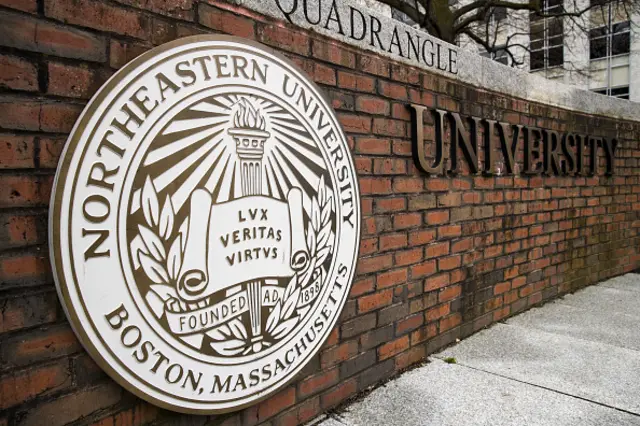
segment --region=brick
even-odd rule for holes
[[[7,129],[69,133],[75,122],[82,110],[82,106],[78,105],[59,102],[33,100],[21,98],[5,97],[0,98],[0,108],[5,109],[6,113],[0,116],[0,127]]]
[[[150,49],[150,46],[140,42],[122,41],[112,39],[110,43],[110,52],[109,63],[110,67],[117,69],[120,68],[132,60]]]
[[[408,121],[411,119],[411,115],[410,110],[406,104],[402,103],[393,103],[392,105],[391,112],[391,116],[394,118],[400,119]]]
[[[43,206],[48,204],[50,197],[53,176],[23,175],[2,175],[0,178],[0,207],[28,207]]]
[[[449,273],[442,273],[437,275],[429,277],[425,282],[424,291],[428,292],[442,288],[446,286],[450,283],[450,277]]]
[[[321,405],[323,410],[334,407],[353,395],[357,392],[357,383],[355,379],[351,379],[342,383],[333,389],[326,393],[321,396]]]
[[[392,188],[391,184],[391,180],[387,178],[366,178],[362,177],[359,181],[361,193],[364,195],[375,194],[386,194],[391,192]]]
[[[32,13],[32,14],[37,12],[37,0],[0,0],[0,5],[6,7],[14,9],[23,11],[28,13]]]
[[[436,198],[434,194],[421,194],[413,196],[409,199],[409,210],[414,211],[430,209],[436,207]]]
[[[375,205],[374,209],[375,213],[384,213],[388,212],[401,211],[405,209],[406,203],[406,199],[402,197],[395,197],[391,198],[375,198]]]
[[[400,120],[391,119],[385,118],[373,118],[373,123],[372,132],[377,135],[399,137],[405,137],[407,133],[407,126],[405,122]]]
[[[174,40],[180,37],[176,34],[178,33],[177,25],[173,22],[168,21],[158,17],[151,17],[151,28],[149,32],[149,37],[144,37],[150,40],[152,44],[157,45],[163,44]]]
[[[107,384],[87,389],[83,389],[75,393],[65,395],[53,400],[39,404],[35,407],[21,414],[21,425],[28,426],[39,426],[43,424],[67,424],[93,413],[111,406],[117,403],[121,398],[122,388],[114,383]]]
[[[432,323],[419,329],[411,333],[410,338],[412,347],[419,344],[437,335],[438,331],[435,323]]]
[[[411,279],[422,278],[435,273],[436,269],[436,264],[435,260],[429,260],[431,261],[426,261],[419,264],[415,265],[410,268],[410,273]]]
[[[297,410],[297,424],[302,424],[306,423],[319,415],[321,411],[320,402],[320,397],[315,397],[299,403]]]
[[[375,312],[373,312],[368,314],[359,316],[351,320],[346,321],[342,324],[341,331],[342,338],[345,339],[358,335],[375,328],[377,321],[377,316]]]
[[[413,365],[425,360],[426,356],[426,348],[423,344],[419,346],[413,347],[407,351],[397,355],[395,358],[395,366],[396,370],[402,370],[407,368]]]
[[[33,92],[38,90],[37,67],[32,63],[26,60],[14,56],[0,55],[0,88],[29,91]]]
[[[422,325],[424,321],[424,317],[422,313],[418,313],[397,322],[396,327],[396,335],[401,335],[416,329]]]
[[[37,396],[42,396],[63,390],[71,385],[72,381],[71,373],[68,368],[68,363],[63,361],[52,365],[40,367],[18,372],[11,372],[0,379],[0,409],[6,409],[15,405],[21,404],[30,400]]]
[[[378,274],[377,277],[377,289],[382,289],[407,282],[408,272],[407,268],[401,268]]]
[[[147,424],[158,418],[160,411],[158,408],[148,403],[141,402],[133,407],[102,419],[99,421],[90,425],[95,426],[111,426],[128,425]],[[232,423],[225,421],[220,425],[232,426]],[[239,424],[234,425],[239,426]]]
[[[18,215],[4,214],[0,216],[0,223],[3,225],[0,231],[0,248],[16,247],[36,244],[45,242],[46,226],[46,218],[42,215],[36,215],[22,214]],[[19,255],[7,257],[0,262],[0,264],[5,264],[4,260],[10,259],[20,258],[24,256],[44,259],[43,265],[46,261],[46,256],[37,256],[32,253],[20,253]],[[37,265],[37,261],[33,262],[26,262],[30,266]],[[49,270],[48,264],[44,269]],[[27,268],[30,272],[34,270]],[[42,269],[38,272],[45,272]],[[6,280],[9,278],[0,278]],[[10,265],[12,260],[9,260]]]
[[[378,85],[379,93],[383,96],[391,98],[398,100],[408,100],[408,95],[406,86],[404,85],[393,83],[388,83],[383,81],[379,81]]]
[[[385,77],[389,77],[389,66],[387,62],[383,59],[377,56],[372,56],[361,54],[359,58],[359,67],[363,72]]]
[[[344,92],[335,90],[331,90],[329,93],[329,96],[332,102],[332,105],[334,109],[348,110],[353,111],[355,107],[355,102],[353,96]]]
[[[39,141],[39,164],[41,169],[54,169],[57,167],[59,159],[65,144],[65,138],[47,137],[48,138],[41,137]]]
[[[443,304],[428,310],[425,314],[425,321],[429,322],[437,320],[449,314],[450,310],[450,304]]]
[[[374,287],[374,279],[371,277],[366,277],[368,278],[356,279],[352,285],[350,293],[350,297],[356,297],[369,292],[373,291]]]
[[[148,0],[142,3],[138,0],[116,0],[117,2],[163,15],[179,19],[183,19],[191,21],[194,17],[193,4],[193,0]],[[186,34],[190,36],[194,34]]]
[[[355,68],[356,58],[355,53],[345,48],[343,44],[335,42],[331,42],[322,40],[313,40],[312,47],[312,53],[314,58],[329,62],[349,68]]]
[[[393,189],[394,193],[412,193],[421,192],[423,189],[424,181],[422,178],[408,177],[398,177],[393,179]]]
[[[371,130],[371,118],[367,117],[360,116],[348,114],[338,114],[339,120],[345,131],[349,132],[358,133],[369,133]]]
[[[356,146],[355,151],[362,154],[381,155],[387,155],[391,153],[391,142],[387,139],[367,138],[361,137],[356,139]]]
[[[384,360],[393,356],[408,349],[410,341],[409,340],[409,336],[406,335],[399,338],[389,342],[383,345],[378,348],[378,357],[380,361]]]
[[[338,87],[370,93],[374,91],[375,85],[375,81],[373,78],[356,74],[354,74],[342,71],[338,71]]]
[[[55,321],[58,317],[57,313],[58,301],[55,293],[50,292],[35,294],[23,295],[2,300],[0,300],[0,305],[4,307],[0,312],[0,333],[18,330],[24,328],[47,324]]]
[[[447,223],[449,220],[449,213],[448,209],[443,211],[430,211],[426,213],[426,223],[430,225],[437,225]]]
[[[392,324],[375,329],[361,335],[360,338],[361,351],[365,351],[371,349],[391,340],[394,335],[394,328]]]
[[[21,135],[0,134],[0,168],[5,169],[14,169],[33,168],[35,164],[35,142],[33,136]]]
[[[265,25],[260,25],[258,29],[258,36],[259,40],[266,44],[295,53],[308,56],[310,49],[310,44],[309,37],[305,32],[292,30],[291,29],[271,24],[267,24]]]
[[[379,250],[382,251],[391,250],[406,247],[408,242],[406,233],[395,233],[391,234],[385,234],[380,236],[379,241]]]
[[[367,258],[363,258],[358,262],[357,271],[360,274],[375,272],[385,269],[389,268],[392,264],[392,254],[386,254]]]
[[[48,93],[53,95],[86,99],[90,98],[104,83],[108,78],[110,73],[93,70],[85,66],[76,66],[53,62],[48,62]]]
[[[470,250],[473,246],[473,240],[470,238],[465,238],[460,240],[459,240],[452,243],[451,248],[451,252],[453,253],[457,253]]]
[[[373,311],[389,305],[392,303],[393,293],[392,289],[388,289],[369,295],[361,296],[358,300],[358,312],[363,313]]]
[[[409,265],[414,264],[422,260],[423,256],[423,250],[420,248],[416,248],[414,249],[406,250],[394,253],[395,265],[398,266]]]
[[[420,230],[418,231],[413,231],[409,233],[409,245],[411,246],[428,244],[434,240],[436,235],[435,230]]]
[[[41,105],[40,110],[40,130],[47,132],[64,133],[70,132],[83,109],[82,105],[59,103],[46,103]]]
[[[472,214],[472,207],[458,207],[450,209],[450,216],[452,222],[457,222],[466,221],[472,219],[473,215]]]
[[[174,23],[163,19],[158,17],[153,17],[151,21],[151,25],[150,40],[152,44],[157,45],[163,44],[174,40],[180,37],[176,34],[178,33],[177,25]]]
[[[109,32],[141,39],[147,39],[151,28],[149,17],[131,9],[116,6],[106,3],[87,0],[44,0],[45,16],[62,22]]]
[[[393,80],[395,80],[414,85],[420,84],[420,74],[413,68],[407,66],[395,65],[395,64],[391,66],[391,75]]]
[[[0,347],[0,366],[17,367],[23,366],[71,354],[80,351],[82,347],[68,324],[60,324],[31,331],[26,339],[23,334],[17,334],[3,341],[2,347]]]
[[[50,265],[46,253],[42,254],[28,253],[28,252],[0,258],[0,289],[13,285],[19,285],[23,286],[41,284],[47,281],[49,277]],[[23,238],[30,238],[35,239],[36,237],[26,235],[26,229]],[[21,224],[16,225],[15,220],[9,226],[21,226]]]
[[[494,295],[499,295],[504,293],[510,290],[511,288],[511,283],[507,281],[495,285],[494,288]]]
[[[359,386],[360,390],[368,390],[370,387],[380,383],[389,378],[396,372],[395,368],[395,363],[393,359],[387,359],[364,371],[358,376]]]
[[[460,313],[455,313],[451,315],[441,319],[439,324],[440,334],[455,327],[461,324],[462,320],[462,317]]]
[[[88,32],[65,26],[60,25],[26,16],[5,12],[0,12],[0,45],[62,57],[101,62],[106,59],[106,45],[104,37],[95,35]]]
[[[393,225],[394,229],[405,229],[409,228],[416,227],[422,224],[422,216],[418,213],[403,213],[394,215],[393,221]]]
[[[361,239],[360,244],[360,255],[368,255],[374,253],[378,250],[378,239],[374,237],[372,238],[366,238]]]
[[[455,299],[461,295],[462,287],[459,285],[454,285],[442,289],[439,294],[439,302],[441,303]]]
[[[306,379],[301,382],[298,386],[298,394],[302,399],[322,391],[336,384],[339,379],[340,373],[338,368],[334,368],[332,369]]]
[[[321,368],[325,369],[333,366],[354,356],[358,353],[358,342],[354,340],[350,340],[339,345],[328,349],[321,353]]]
[[[314,63],[314,69],[313,76],[316,83],[327,85],[335,86],[337,81],[336,78],[336,71],[335,69],[320,63]]]
[[[426,258],[435,258],[443,256],[449,253],[450,246],[450,242],[442,242],[429,245],[426,249]]]
[[[0,99],[0,108],[5,112],[0,117],[0,127],[7,129],[28,130],[40,131],[40,104],[35,101],[27,101],[20,98],[14,98],[6,97]]]
[[[438,259],[438,267],[440,271],[445,271],[457,268],[461,265],[461,261],[462,259],[460,255],[448,256],[450,257],[442,258]]]
[[[449,225],[447,226],[442,226],[438,228],[438,238],[459,237],[461,234],[461,226],[459,225]]]
[[[376,363],[376,350],[371,350],[361,354],[342,363],[340,367],[340,376],[343,380],[367,368],[368,368]]]
[[[390,105],[388,101],[376,97],[370,96],[363,96],[365,95],[356,97],[356,102],[355,106],[357,111],[377,115],[389,115],[390,111]]]

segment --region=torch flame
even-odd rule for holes
[[[252,105],[247,98],[242,98],[238,103],[238,108],[234,116],[233,123],[235,128],[263,130],[264,131],[266,128],[266,123],[264,118],[261,113],[261,111]]]

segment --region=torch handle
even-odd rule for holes
[[[241,175],[241,180],[242,191],[244,196],[257,195],[262,195],[261,175],[262,169],[261,159],[240,159]],[[257,339],[261,334],[261,315],[262,305],[261,301],[262,293],[262,280],[250,282],[247,286],[247,290],[249,313],[251,325],[252,336]]]

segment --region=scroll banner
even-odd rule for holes
[[[165,314],[171,331],[177,335],[186,335],[196,333],[205,332],[211,329],[219,326],[247,312],[249,308],[247,291],[244,290],[208,307],[195,310],[183,312],[179,311],[179,307],[169,301],[166,305]],[[261,296],[262,306],[273,306],[282,299],[284,291],[282,287],[268,285],[262,287],[262,294]]]
[[[200,301],[216,293],[243,283],[259,280],[292,277],[296,271],[304,270],[309,264],[310,258],[306,244],[303,219],[302,192],[296,188],[289,190],[286,202],[265,196],[247,196],[223,203],[213,204],[211,195],[208,191],[200,189],[193,192],[190,202],[191,206],[182,265],[178,280],[178,293],[184,301]],[[166,313],[171,330],[177,334],[185,334],[205,331],[248,311],[246,291],[235,294],[214,305],[194,311],[182,312],[167,305]],[[186,327],[184,316],[188,314],[201,314],[215,320],[202,326]],[[233,316],[214,314],[215,309],[236,310]],[[274,286],[266,286],[262,291],[262,305],[270,306],[265,294]]]

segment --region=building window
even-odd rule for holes
[[[490,13],[487,14],[485,18],[485,22],[489,22],[493,25],[497,25],[501,21],[507,19],[507,11],[506,7],[495,7],[491,9]]]
[[[604,3],[599,2],[591,9],[589,18],[591,26],[589,33],[590,49],[590,86],[595,92],[614,97],[629,99],[629,86],[630,82],[629,69],[630,37],[630,29],[629,14],[625,8],[613,2]]]
[[[630,53],[630,22],[626,21],[596,28],[590,30],[589,34],[590,38],[590,60],[599,59],[624,54]]]
[[[503,20],[507,18],[507,11],[506,7],[497,7],[493,9],[493,13],[492,14],[493,18],[496,22],[499,21]]]
[[[593,90],[595,92],[600,94],[619,98],[624,99],[629,99],[629,86],[623,86],[621,87],[617,87],[609,89],[605,88]]]
[[[564,65],[564,45],[563,18],[560,16],[550,16],[548,15],[560,14],[563,10],[563,0],[542,0],[542,6],[541,13],[535,12],[530,12],[530,70],[537,70],[551,68]]]
[[[509,57],[508,53],[504,47],[505,46],[501,46],[496,48],[493,52],[489,52],[485,51],[480,53],[481,56],[491,59],[504,65],[509,65]]]

